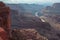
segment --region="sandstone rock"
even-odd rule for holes
[[[42,36],[34,29],[19,29],[21,30],[17,29],[16,31],[16,29],[12,31],[12,38],[15,40],[49,40],[47,38]]]
[[[10,8],[6,6],[3,2],[0,2],[0,39],[7,40],[9,40],[10,28]]]
[[[9,17],[10,13],[10,8],[6,6],[5,5],[3,2],[0,2],[0,19],[1,23],[0,27],[4,28],[6,32],[7,30],[9,33],[10,27],[10,15]]]
[[[8,36],[6,32],[3,28],[0,27],[0,40],[9,40],[8,37]]]

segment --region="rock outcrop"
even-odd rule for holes
[[[4,3],[0,2],[0,23],[1,21],[0,25],[1,23],[0,27],[4,28],[7,32],[10,28],[10,8],[4,5]]]
[[[3,2],[0,2],[0,39],[7,40],[9,40],[10,28],[10,8],[6,6]]]
[[[19,29],[21,30],[17,29],[15,29],[12,31],[12,35],[14,36],[12,36],[14,40],[48,40],[48,39],[42,36],[34,29]]]
[[[0,40],[9,40],[9,36],[8,36],[6,31],[2,28],[0,26]]]

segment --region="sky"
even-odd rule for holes
[[[44,3],[53,3],[60,2],[60,0],[0,0],[1,1],[5,2],[6,3],[33,3],[37,4]]]

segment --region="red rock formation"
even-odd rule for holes
[[[5,5],[3,2],[0,2],[0,28],[1,26],[0,33],[0,40],[2,38],[4,40],[8,40],[9,35],[10,31],[10,8],[6,6]],[[2,30],[3,30],[3,31],[2,32]]]
[[[3,28],[0,27],[0,40],[9,40],[8,37],[8,36],[6,32]]]
[[[10,30],[10,17],[9,14],[10,16],[10,11],[9,7],[7,7],[3,4],[5,3],[0,2],[0,22],[1,20],[0,26],[6,30],[6,31]]]

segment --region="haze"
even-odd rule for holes
[[[53,3],[60,2],[60,0],[0,0],[1,1],[5,2],[6,3],[27,3],[31,4],[32,3],[39,4],[42,3],[40,4],[45,3]]]

